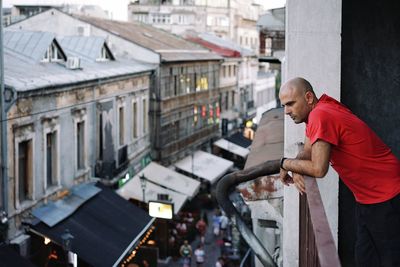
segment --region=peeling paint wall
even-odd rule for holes
[[[341,1],[330,0],[324,1],[311,0],[303,1],[288,0],[286,7],[286,54],[284,68],[284,81],[297,76],[301,76],[309,80],[313,86],[318,97],[324,92],[331,96],[340,100],[341,32]],[[292,186],[284,188],[284,199],[283,266],[298,266],[299,220],[299,200],[297,190]],[[325,178],[318,180],[319,186],[334,238],[337,239],[338,210],[338,176],[332,169]],[[295,125],[290,118],[285,117],[285,156],[294,157],[297,153],[297,142],[304,142],[304,125]]]

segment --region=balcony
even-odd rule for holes
[[[251,151],[248,156],[244,170],[228,174],[221,179],[217,186],[217,200],[224,211],[230,216],[235,217],[237,227],[253,252],[264,266],[277,266],[282,265],[273,247],[282,247],[282,243],[271,247],[270,243],[275,240],[258,239],[243,218],[241,213],[235,208],[241,206],[231,201],[233,192],[238,190],[249,204],[263,202],[262,207],[252,208],[252,218],[256,217],[258,209],[269,214],[269,206],[273,205],[272,200],[283,200],[283,192],[282,185],[278,179],[277,175],[280,171],[279,158],[283,156],[283,112],[282,107],[266,112],[261,120],[251,147]],[[310,177],[305,178],[307,196],[300,196],[299,249],[299,266],[340,266],[339,257],[319,191],[316,180]],[[257,217],[259,224],[263,223],[262,228],[283,227],[282,210],[274,209],[276,219],[267,218],[261,219]],[[282,254],[281,250],[278,254]]]

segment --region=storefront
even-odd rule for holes
[[[135,262],[140,247],[145,245],[154,229],[152,225],[154,221],[146,212],[122,198],[112,190],[100,184],[89,183],[73,187],[66,197],[33,210],[33,215],[38,219],[29,225],[29,231],[33,241],[32,247],[33,255],[42,254],[34,260],[38,266],[64,266],[68,262],[74,266],[93,266],[100,267],[121,266],[130,262]],[[46,262],[41,262],[43,258]]]

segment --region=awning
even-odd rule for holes
[[[180,210],[184,204],[188,197],[188,196],[168,189],[160,186],[150,181],[147,181],[145,191],[145,201],[146,203],[152,200],[158,200],[158,194],[168,194],[170,199],[174,204],[174,213],[177,214]],[[118,194],[126,199],[135,199],[139,201],[143,201],[143,192],[141,186],[140,180],[138,175],[136,175],[121,188],[117,190]]]
[[[250,147],[253,141],[243,136],[243,133],[239,132],[236,133],[224,139],[228,140],[228,141],[243,147],[246,148]]]
[[[248,148],[245,148],[229,141],[225,139],[219,139],[218,141],[214,142],[214,145],[219,147],[234,154],[241,156],[242,158],[246,158],[250,151]]]
[[[8,245],[1,245],[0,248],[0,266],[5,267],[14,267],[16,266],[21,267],[34,267],[36,266],[27,259],[18,254],[18,252]]]
[[[233,162],[219,157],[209,153],[201,151],[196,151],[193,155],[185,157],[185,158],[175,163],[175,167],[181,170],[194,175],[198,177],[209,181],[212,183],[216,182],[221,177],[233,166]]]
[[[136,175],[140,177],[143,174],[146,179],[156,184],[167,188],[187,196],[190,198],[196,195],[198,191],[200,186],[200,182],[196,180],[174,171],[165,167],[154,162],[152,162],[141,171],[141,172]]]
[[[101,185],[92,185],[101,189],[101,191],[87,201],[68,217],[51,227],[40,221],[31,225],[31,231],[49,238],[54,242],[61,245],[62,241],[61,237],[67,228],[74,237],[72,241],[71,251],[75,253],[84,261],[92,266],[105,267],[116,266],[133,247],[139,243],[142,237],[152,224],[154,220],[143,210],[122,198],[112,190]]]

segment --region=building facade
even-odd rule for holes
[[[129,23],[75,15],[69,15],[60,11],[52,9],[10,26],[10,28],[43,29],[61,34],[82,34],[102,36],[108,40],[111,49],[116,50],[115,55],[157,65],[157,69],[151,81],[149,96],[149,128],[152,147],[152,158],[166,165],[191,152],[194,148],[204,146],[219,134],[218,127],[220,110],[218,97],[220,57],[199,46],[161,30],[139,23]],[[53,25],[63,25],[58,27],[50,27],[49,21],[53,21]]]
[[[76,39],[81,44],[90,43],[92,59],[84,48],[79,50],[87,56],[77,61],[74,47],[65,43],[66,39],[57,39],[55,34],[46,32],[9,31],[5,32],[5,86],[16,92],[15,103],[7,113],[8,125],[8,172],[9,182],[8,189],[9,238],[20,235],[22,223],[31,219],[32,209],[50,201],[59,199],[68,194],[68,189],[75,185],[101,179],[104,184],[113,184],[119,176],[128,172],[128,167],[142,162],[150,150],[148,130],[144,121],[148,113],[148,95],[150,77],[153,67],[135,62],[120,62],[115,59],[103,38]],[[98,166],[101,162],[109,164],[106,170]],[[96,174],[105,173],[100,177]]]
[[[214,34],[225,39],[231,39],[236,43],[244,47],[258,52],[259,39],[256,24],[261,7],[255,4],[249,4],[248,1],[240,0],[219,0],[215,1],[197,0],[184,1],[174,0],[160,1],[142,0],[131,2],[128,6],[128,21],[139,21],[165,30],[181,36],[185,36],[193,32],[202,33],[206,32]]]

